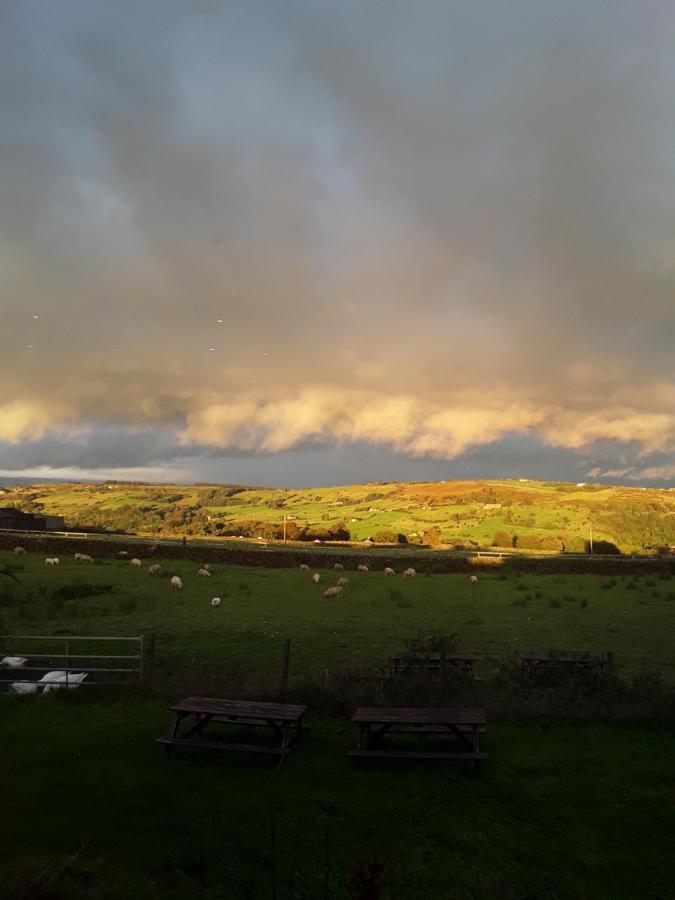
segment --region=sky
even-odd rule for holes
[[[522,477],[675,486],[675,6],[672,2],[511,0],[456,0],[301,2],[154,0],[9,0],[0,11],[0,476],[216,481],[290,486],[382,480]]]

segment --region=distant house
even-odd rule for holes
[[[64,530],[64,517],[47,515],[38,515],[31,513],[26,513],[14,507],[0,507],[0,529],[32,531]]]

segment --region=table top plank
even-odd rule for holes
[[[171,707],[174,712],[200,713],[218,716],[229,716],[241,719],[268,719],[293,722],[298,720],[308,710],[305,705],[286,704],[199,697],[190,697]]]
[[[358,708],[352,717],[352,721],[357,724],[440,724],[482,725],[486,724],[486,715],[484,709],[440,708]]]

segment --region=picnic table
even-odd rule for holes
[[[157,738],[157,743],[164,745],[167,757],[175,747],[192,747],[276,756],[281,760],[289,751],[292,738],[300,735],[302,731],[302,718],[308,707],[297,705],[194,697],[190,697],[169,708],[175,715],[175,722],[169,736]],[[238,726],[250,729],[261,727],[270,729],[277,740],[274,744],[251,744],[205,739],[204,734],[206,727],[215,724]],[[192,721],[191,727],[179,734],[181,724],[186,718]]]
[[[526,677],[545,672],[586,673],[598,674],[608,672],[613,669],[613,654],[609,652],[565,651],[551,650],[547,651],[519,651],[521,674]]]
[[[389,660],[390,674],[393,676],[420,675],[440,676],[443,663],[441,652],[412,652],[401,655],[391,656]],[[459,653],[446,652],[444,657],[446,665],[458,668],[462,668],[469,677],[473,677],[473,664],[480,658],[471,652]]]
[[[348,756],[354,758],[429,759],[456,759],[473,761],[476,767],[489,755],[480,751],[480,734],[486,728],[486,717],[484,709],[441,708],[358,708],[351,720],[359,729],[358,750],[348,751]],[[446,750],[395,749],[390,746],[382,748],[383,737],[394,734],[447,736],[454,740]]]

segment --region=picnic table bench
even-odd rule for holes
[[[527,677],[543,672],[591,673],[598,674],[611,671],[613,667],[613,654],[609,652],[567,651],[548,650],[550,651],[519,651],[521,674]]]
[[[443,654],[439,652],[413,652],[390,657],[389,662],[390,674],[393,676],[420,675],[440,676],[443,664]],[[469,677],[473,677],[473,664],[480,658],[471,652],[463,653],[445,653],[444,659],[447,666],[462,668]]]
[[[480,709],[442,708],[358,708],[351,720],[359,729],[358,750],[347,751],[350,758],[431,759],[455,759],[473,761],[477,768],[482,760],[489,755],[480,751],[480,733],[485,730],[486,722],[485,710]],[[454,739],[449,748],[441,751],[427,751],[416,749],[401,750],[382,746],[382,738],[391,734],[444,735]]]
[[[170,735],[156,739],[158,743],[164,745],[166,756],[170,755],[174,747],[192,747],[276,756],[281,760],[289,751],[292,738],[300,735],[302,731],[302,718],[308,707],[297,705],[194,697],[190,697],[169,708],[176,716]],[[212,723],[249,728],[265,727],[271,729],[276,740],[274,744],[250,744],[204,739],[205,729]],[[192,725],[186,731],[179,733],[181,724],[185,718],[191,719]]]

